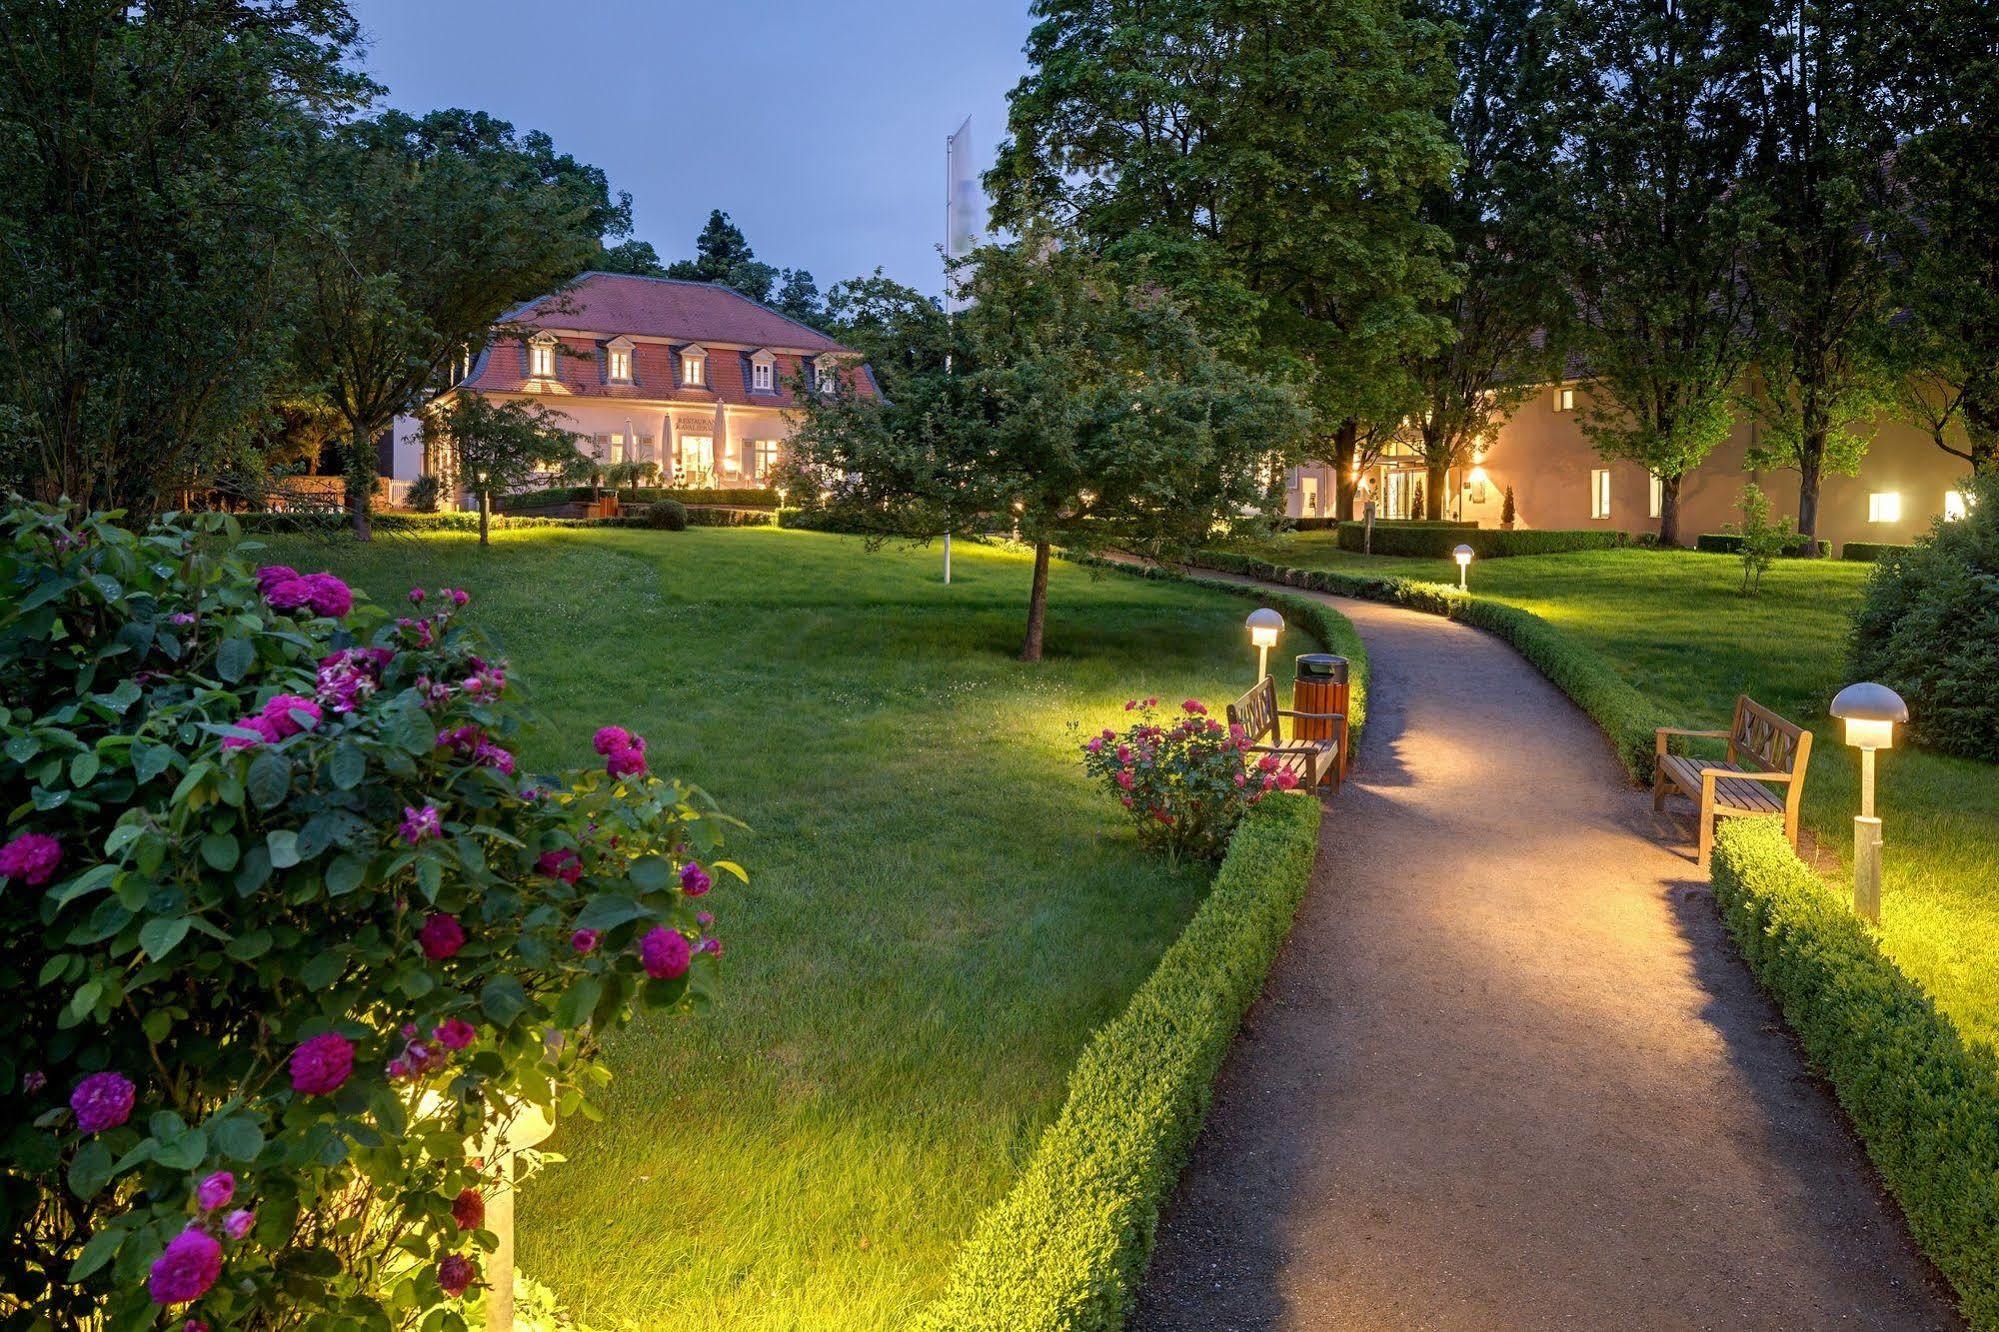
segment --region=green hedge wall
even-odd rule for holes
[[[1376,518],[1377,532],[1387,527],[1402,529],[1431,529],[1476,530],[1480,526],[1478,520],[1430,520],[1386,519]],[[1364,523],[1329,517],[1302,517],[1284,520],[1285,524],[1301,531],[1329,530],[1344,527],[1362,528]]]
[[[1726,533],[1699,534],[1694,545],[1697,550],[1709,553],[1734,554],[1740,550],[1742,539],[1741,535]],[[1785,543],[1780,553],[1785,557],[1804,557],[1811,545],[1817,546],[1816,556],[1820,558],[1830,558],[1833,546],[1829,540],[1819,539],[1810,544],[1803,535],[1793,534]]]
[[[692,526],[727,527],[776,526],[776,510],[770,509],[697,505],[686,505],[687,523]]]
[[[1458,544],[1469,544],[1478,558],[1496,558],[1619,548],[1634,544],[1629,534],[1619,531],[1545,529],[1492,529],[1376,523],[1371,553],[1391,556],[1449,558]],[[1358,552],[1366,545],[1366,535],[1362,524],[1342,524],[1336,538],[1341,549]]]
[[[595,489],[588,486],[571,486],[520,492],[506,497],[501,503],[507,509],[528,509],[589,500],[595,497],[614,494],[621,499],[635,503],[646,503],[663,498],[671,498],[690,506],[706,504],[751,507],[774,508],[779,504],[776,490],[764,487],[720,488],[665,487],[614,488],[607,486]]]
[[[1901,1205],[1916,1241],[1951,1282],[1974,1329],[1999,1329],[1999,1062],[1986,1047],[1968,1044],[1923,991],[1883,955],[1873,935],[1833,890],[1794,854],[1777,826],[1770,820],[1726,820],[1718,835],[1710,873],[1725,920],[1758,980],[1772,993],[1815,1067],[1828,1077],[1878,1169]]]
[[[929,1332],[1112,1332],[1121,1327],[1150,1255],[1160,1207],[1172,1190],[1204,1120],[1221,1063],[1290,928],[1314,863],[1321,811],[1315,798],[1291,796],[1264,801],[1240,824],[1205,902],[1121,1014],[1097,1031],[1070,1074],[1067,1100],[1008,1196],[986,1212],[956,1257],[945,1292],[918,1321]]]
[[[1642,784],[1651,781],[1656,728],[1686,722],[1665,716],[1654,703],[1622,678],[1604,659],[1532,613],[1457,591],[1454,587],[1402,578],[1295,569],[1232,553],[1208,551],[1196,556],[1196,565],[1317,591],[1378,601],[1442,615],[1482,628],[1503,638],[1593,718],[1611,739],[1622,764],[1633,779]]]
[[[1875,562],[1890,555],[1914,549],[1911,545],[1901,544],[1860,542],[1850,541],[1841,546],[1840,557],[1842,561]]]
[[[329,511],[322,513],[256,513],[236,515],[244,531],[264,534],[285,533],[324,533],[329,535],[351,530],[351,519],[343,512]],[[477,532],[480,518],[476,512],[451,511],[436,513],[379,512],[371,516],[371,528],[382,533],[431,532]],[[494,514],[491,519],[492,531],[532,528],[586,528],[601,525],[590,520]]]

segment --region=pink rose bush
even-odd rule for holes
[[[1185,699],[1171,725],[1156,715],[1157,698],[1128,700],[1124,708],[1138,718],[1122,733],[1106,727],[1080,744],[1085,769],[1128,813],[1141,842],[1170,854],[1219,859],[1237,822],[1248,809],[1273,792],[1290,790],[1298,784],[1292,773],[1278,771],[1274,757],[1253,763],[1247,737],[1213,717],[1198,699]]]
[[[722,947],[713,910],[723,881],[744,877],[719,844],[732,822],[693,788],[651,771],[643,737],[620,725],[569,737],[563,770],[530,772],[510,670],[468,623],[477,604],[458,588],[396,596],[399,619],[329,572],[244,561],[228,518],[167,518],[142,535],[50,507],[19,505],[0,518],[0,785],[18,795],[0,803],[0,955],[11,986],[0,1016],[0,1116],[0,1175],[21,1184],[16,1244],[0,1247],[0,1290],[38,1290],[36,1311],[58,1327],[418,1326],[481,1284],[490,1130],[522,1109],[573,1115],[606,1081],[596,1039],[645,1007],[692,1010],[714,993]],[[382,1219],[360,1230],[333,1222],[359,1213]]]

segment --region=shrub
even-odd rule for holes
[[[1249,739],[1239,728],[1226,728],[1196,699],[1182,703],[1183,715],[1170,728],[1159,724],[1154,711],[1158,699],[1128,701],[1125,708],[1139,717],[1122,735],[1108,726],[1083,744],[1085,771],[1130,814],[1143,845],[1205,859],[1219,858],[1242,815],[1272,790],[1290,790],[1298,784],[1295,775],[1279,769],[1275,755],[1247,767]]]
[[[722,819],[697,792],[646,773],[642,739],[608,727],[593,739],[603,765],[564,777],[517,774],[506,672],[463,621],[463,594],[413,592],[410,613],[393,621],[329,575],[246,567],[225,517],[169,518],[144,533],[21,504],[0,527],[0,786],[7,820],[0,850],[0,1118],[0,1209],[11,1241],[0,1249],[0,1304],[54,1326],[157,1327],[168,1303],[172,1325],[465,1328],[454,1301],[496,1239],[477,1224],[477,1195],[497,1154],[487,1136],[519,1114],[575,1115],[605,1079],[591,1035],[625,1022],[636,1004],[687,1010],[712,987],[715,944],[692,898],[707,890]]]
[[[1873,567],[1852,634],[1854,665],[1861,678],[1877,680],[1900,692],[1909,705],[1912,732],[1918,742],[1941,751],[1989,761],[1999,760],[1999,615],[1999,477],[1983,477],[1973,482],[1967,516],[1955,521],[1934,523],[1929,534],[1907,551],[1879,560]]]
[[[1376,523],[1373,535],[1373,553],[1377,555],[1437,558],[1448,558],[1457,544],[1469,544],[1480,559],[1619,548],[1632,543],[1628,534],[1618,531],[1539,529],[1483,529],[1452,524]],[[1364,535],[1362,524],[1344,524],[1339,528],[1338,545],[1345,550],[1358,552],[1363,549]]]
[[[1831,541],[1824,539],[1812,540],[1794,532],[1787,532],[1775,554],[1785,558],[1802,558],[1814,556],[1820,558],[1830,558],[1832,551]],[[1743,542],[1742,534],[1726,529],[1723,533],[1699,534],[1695,539],[1695,549],[1706,553],[1739,555]]]
[[[1094,1035],[1070,1075],[1065,1104],[1007,1196],[984,1214],[954,1261],[945,1292],[917,1322],[927,1332],[1113,1332],[1121,1326],[1150,1254],[1160,1208],[1172,1190],[1208,1110],[1215,1076],[1288,931],[1311,874],[1322,812],[1316,799],[1297,795],[1264,801],[1240,824],[1205,902],[1122,1012]]]
[[[705,488],[689,487],[665,487],[642,485],[635,488],[628,486],[621,492],[623,498],[635,504],[671,497],[687,505],[719,505],[739,507],[775,508],[779,502],[775,489],[768,487]],[[597,494],[590,486],[565,486],[518,492],[504,498],[502,506],[508,509],[529,509],[549,507],[596,498]]]
[[[660,499],[649,504],[642,515],[644,524],[648,528],[656,530],[685,531],[689,524],[689,510],[676,500]]]
[[[1786,515],[1773,524],[1770,520],[1770,503],[1760,487],[1752,482],[1744,486],[1737,503],[1743,519],[1739,527],[1732,524],[1725,527],[1725,533],[1736,538],[1738,555],[1744,572],[1740,595],[1753,597],[1760,589],[1760,578],[1794,536],[1791,519]]]
[[[1504,530],[1514,530],[1517,520],[1517,511],[1513,488],[1509,485],[1505,489],[1502,503],[1501,524]]]
[[[1840,557],[1843,561],[1864,562],[1876,562],[1891,555],[1912,550],[1914,546],[1902,544],[1858,542],[1848,541],[1841,546]]]
[[[727,527],[776,526],[776,510],[765,509],[705,506],[686,506],[687,523],[691,526]]]
[[[1999,1328],[1999,1062],[1988,1047],[1968,1044],[1930,998],[1882,953],[1874,936],[1828,886],[1794,854],[1777,826],[1769,820],[1727,820],[1718,832],[1712,867],[1713,887],[1728,927],[1760,983],[1775,997],[1814,1066],[1828,1078],[1921,1247],[1956,1288],[1973,1328]]]
[[[405,503],[408,508],[419,513],[430,514],[438,511],[441,497],[440,483],[434,474],[425,473],[413,481],[406,495]]]

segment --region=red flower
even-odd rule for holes
[[[483,1197],[477,1189],[467,1188],[460,1192],[451,1204],[451,1216],[460,1231],[469,1231],[477,1229],[483,1225],[486,1211]]]
[[[426,920],[416,936],[426,957],[434,961],[448,959],[460,951],[466,941],[466,934],[454,915],[433,912]]]

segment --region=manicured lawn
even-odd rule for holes
[[[1603,654],[1624,676],[1690,727],[1726,727],[1736,694],[1746,692],[1792,719],[1812,725],[1816,736],[1805,796],[1806,824],[1817,835],[1818,861],[1835,883],[1849,882],[1852,817],[1858,806],[1858,761],[1825,709],[1848,676],[1846,634],[1869,569],[1864,565],[1824,561],[1779,561],[1765,576],[1759,598],[1739,597],[1740,563],[1727,555],[1631,550],[1483,560],[1470,570],[1473,591],[1534,612]],[[1999,1044],[1999,767],[1899,748],[1880,757],[1879,797],[1887,827],[1883,942],[1897,963],[1926,986],[1966,1033]],[[1447,561],[1361,556],[1337,550],[1330,533],[1297,533],[1247,551],[1283,564],[1456,583],[1457,569]]]
[[[593,728],[615,721],[646,733],[655,770],[695,780],[756,830],[733,848],[754,882],[712,897],[728,947],[724,1001],[696,1021],[659,1020],[615,1040],[605,1122],[563,1125],[550,1145],[569,1158],[527,1187],[521,1206],[521,1266],[601,1328],[897,1329],[939,1288],[952,1252],[982,1210],[1004,1193],[1062,1098],[1065,1079],[1089,1031],[1119,1011],[1191,914],[1211,874],[1142,857],[1108,803],[1084,786],[1067,722],[1123,723],[1122,701],[1137,692],[1224,702],[1252,673],[1239,598],[1056,566],[1045,663],[1016,663],[1029,564],[1010,553],[960,546],[952,588],[938,585],[938,551],[866,553],[857,540],[749,528],[741,531],[500,533],[485,554],[468,537],[384,538],[368,549],[272,542],[286,562],[339,569],[390,605],[414,582],[470,588],[475,620],[499,636],[541,719],[522,751],[530,764],[585,760]]]

